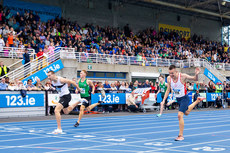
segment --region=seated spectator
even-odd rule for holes
[[[16,83],[15,90],[27,90],[25,86],[23,85],[22,81],[18,81],[18,83]]]
[[[45,90],[45,89],[41,82],[39,78],[37,78],[36,82],[37,80],[36,84],[36,88],[38,88],[35,90]]]
[[[37,90],[36,85],[35,87],[32,83],[32,80],[30,79],[28,79],[27,83],[26,88],[28,91],[35,90]]]
[[[5,78],[2,78],[0,85],[0,90],[8,90],[8,86],[5,82]]]
[[[10,82],[8,86],[8,90],[16,90],[16,86],[14,82]]]
[[[214,106],[217,108],[221,108],[222,106],[222,100],[220,96],[220,94],[216,99],[214,103]]]
[[[131,112],[138,112],[139,108],[138,104],[135,103],[136,96],[138,96],[138,94],[135,95],[135,93],[133,91],[129,97],[128,97],[127,101],[126,101],[128,106],[128,110]]]
[[[3,64],[3,61],[0,61],[0,77],[5,76],[3,75],[7,75],[7,74],[10,70],[7,66]]]

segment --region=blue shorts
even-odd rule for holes
[[[185,96],[177,98],[176,97],[177,101],[178,105],[179,103],[179,111],[183,112],[184,114],[188,109],[189,104],[189,100],[190,100],[188,95],[185,95]]]

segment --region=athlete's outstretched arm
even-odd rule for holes
[[[61,83],[65,83],[74,85],[76,88],[76,92],[77,90],[80,91],[81,90],[77,84],[75,84],[77,83],[73,81],[68,79],[62,78],[60,80]]]
[[[195,76],[191,76],[187,74],[183,74],[183,78],[186,80],[187,79],[191,80],[198,81],[198,75],[200,72],[201,71],[200,68],[196,68],[195,71]]]

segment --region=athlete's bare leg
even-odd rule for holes
[[[99,105],[100,105],[100,103],[96,103],[94,104],[93,104],[89,106],[87,108],[86,107],[87,111],[90,111],[95,107]]]
[[[58,103],[55,108],[55,115],[57,123],[57,129],[60,129],[61,131],[61,114],[60,113],[63,108],[63,105],[59,103]]]
[[[189,115],[189,114],[197,104],[205,99],[206,98],[201,97],[200,98],[196,98],[198,99],[190,105],[189,104],[188,109],[185,113],[185,115]]]
[[[77,102],[71,105],[66,108],[63,109],[64,114],[69,114],[77,105],[81,103],[82,102]]]

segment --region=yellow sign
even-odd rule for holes
[[[191,33],[191,29],[190,28],[180,27],[181,26],[176,26],[165,24],[160,24],[159,22],[159,32],[166,32],[168,33],[175,32],[180,36],[183,38],[187,38],[186,39],[190,38]]]

